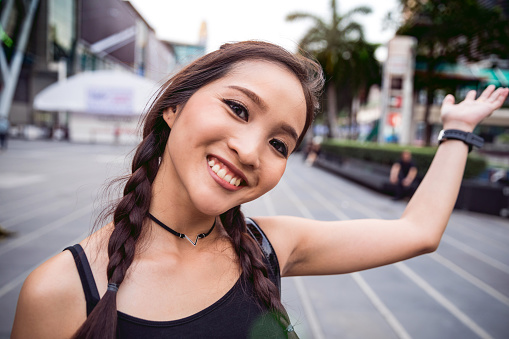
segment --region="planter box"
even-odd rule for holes
[[[321,152],[314,165],[320,167],[369,188],[388,195],[394,195],[395,186],[389,182],[390,166],[370,162],[362,160],[342,157],[328,153]],[[481,182],[470,180],[463,180],[455,206],[455,208],[459,209],[505,217],[509,217],[509,186],[501,184],[495,184],[487,182]],[[410,188],[408,193],[413,195],[423,177],[418,176]]]
[[[358,159],[348,158],[341,158],[337,156],[325,153],[322,153],[315,162],[315,165],[353,181],[364,186],[385,194],[394,195],[396,188],[394,184],[390,183],[390,172],[391,166],[366,161]],[[407,195],[412,195],[415,191],[420,181],[420,177],[417,177],[413,184],[407,189]]]
[[[493,215],[499,215],[505,217],[509,217],[509,186],[505,186],[501,184],[478,182],[463,180],[455,207],[455,208]]]

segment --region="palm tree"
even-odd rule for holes
[[[312,54],[322,66],[326,79],[327,117],[330,137],[337,137],[337,112],[346,108],[350,114],[350,125],[354,124],[355,110],[352,110],[352,106],[356,107],[359,105],[352,105],[372,84],[380,81],[380,66],[374,55],[377,45],[370,44],[365,41],[363,27],[351,18],[356,14],[371,14],[371,8],[364,6],[355,8],[342,16],[338,14],[335,0],[331,0],[331,21],[327,22],[315,15],[307,13],[292,13],[287,16],[288,21],[304,19],[311,19],[315,25],[304,35],[299,44],[300,48]]]

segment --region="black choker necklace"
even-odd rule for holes
[[[149,217],[155,222],[168,231],[172,234],[180,238],[184,238],[188,240],[193,246],[196,246],[198,239],[200,239],[204,238],[210,234],[214,228],[216,223],[215,219],[214,223],[210,229],[207,233],[202,233],[197,235],[196,240],[194,243],[187,235],[177,232],[169,227],[167,226],[156,218],[151,214],[149,212]]]

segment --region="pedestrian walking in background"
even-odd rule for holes
[[[446,140],[439,146],[432,164],[401,218],[396,220],[375,219],[324,221],[286,216],[244,218],[240,204],[256,199],[274,188],[282,177],[289,156],[298,146],[312,122],[323,83],[321,68],[316,62],[290,53],[277,46],[262,42],[243,42],[226,45],[188,65],[165,83],[145,117],[142,143],[137,147],[121,200],[113,202],[107,225],[43,264],[28,276],[21,290],[11,338],[174,338],[278,338],[295,337],[296,333],[281,302],[280,276],[322,275],[348,273],[389,264],[435,250],[445,229],[457,196],[468,152],[467,140]],[[470,92],[464,101],[455,105],[451,94],[444,99],[441,114],[444,128],[472,132],[475,126],[503,103],[509,91],[489,86],[476,101],[474,92]]]
[[[395,185],[395,194],[392,200],[400,200],[404,198],[408,193],[409,188],[415,179],[417,172],[417,168],[414,163],[412,159],[412,153],[408,150],[404,150],[401,155],[400,159],[391,167],[390,176],[390,182]]]
[[[0,117],[0,149],[2,150],[6,150],[7,148],[10,124],[8,120],[9,119],[3,118],[5,117]]]

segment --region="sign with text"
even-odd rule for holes
[[[133,113],[133,94],[131,89],[127,88],[104,88],[98,87],[96,88],[89,88],[87,95],[87,102],[86,106],[89,113],[102,114],[129,115]]]

